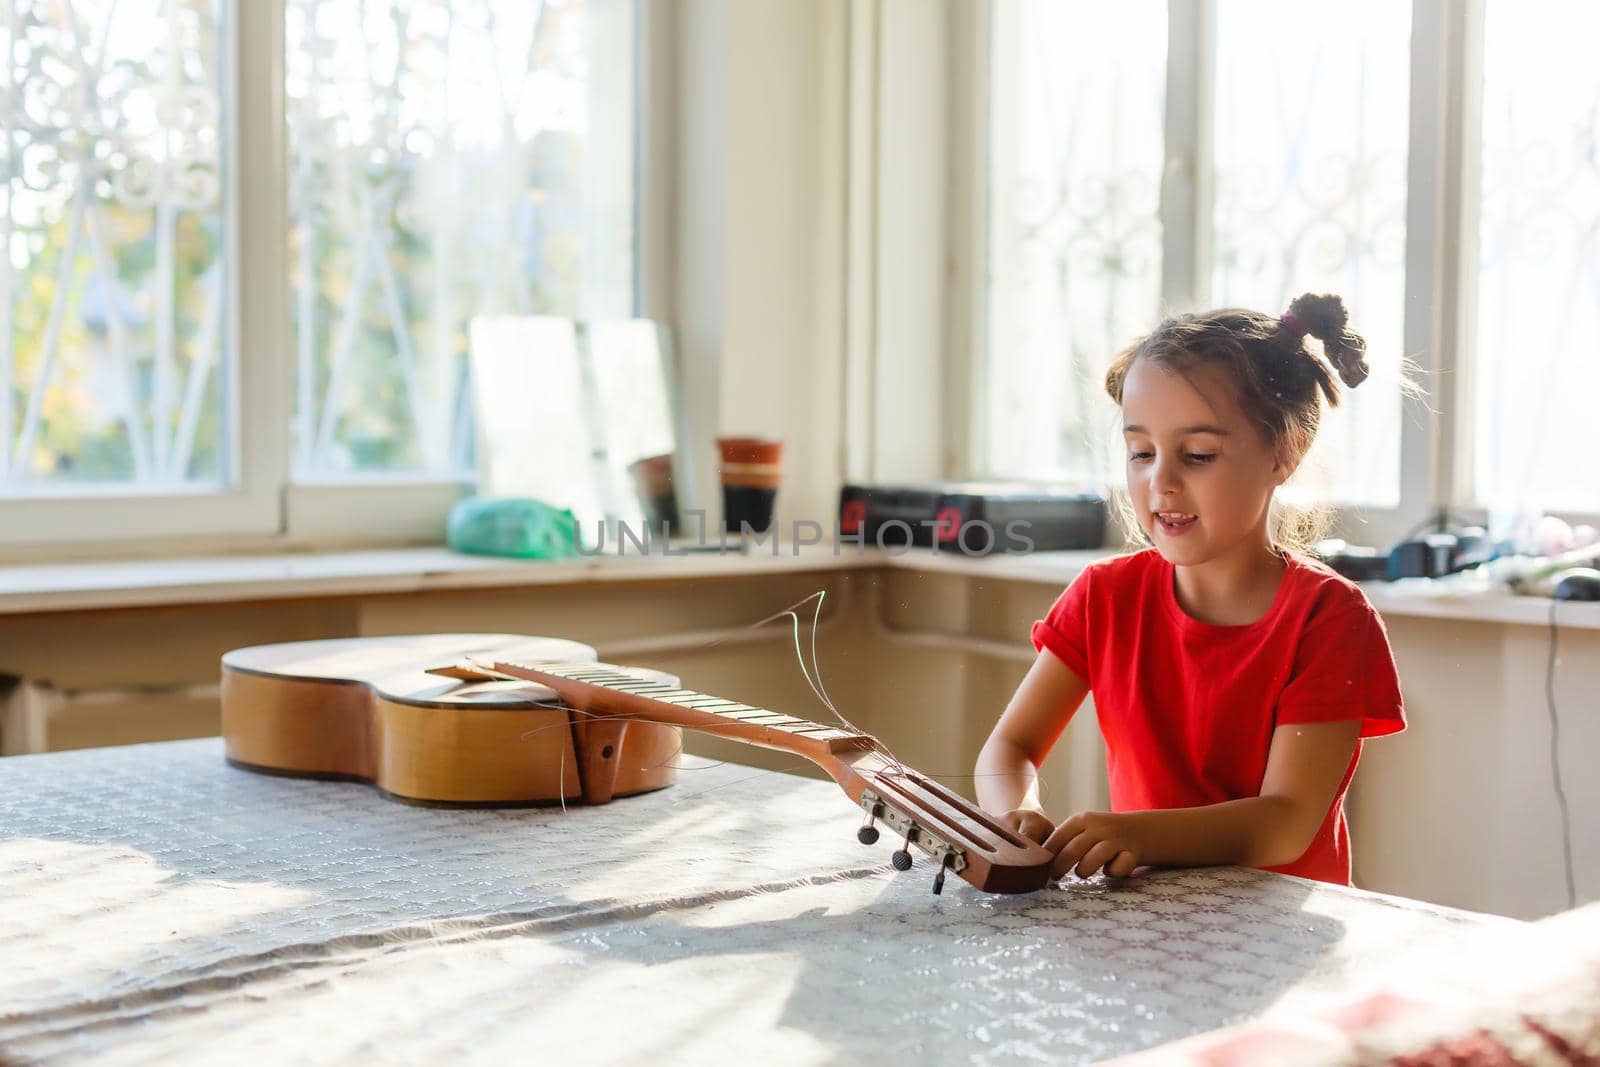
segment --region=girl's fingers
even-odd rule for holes
[[[1043,843],[1046,849],[1059,853],[1072,841],[1083,832],[1081,815],[1073,815],[1058,825]]]
[[[1020,835],[1032,841],[1042,844],[1049,838],[1055,828],[1048,818],[1033,812],[1021,819],[1017,831]]]
[[[1080,832],[1069,840],[1060,850],[1051,868],[1051,879],[1063,878],[1096,843],[1087,832]],[[1057,835],[1052,835],[1052,840],[1061,833],[1058,827]]]
[[[1107,875],[1119,878],[1129,878],[1137,865],[1137,857],[1130,851],[1122,850],[1111,861],[1106,864],[1104,869]]]
[[[1117,843],[1103,840],[1093,845],[1075,866],[1079,877],[1088,878],[1116,857],[1122,851]]]
[[[1053,823],[1045,816],[1038,812],[1029,810],[1015,810],[1004,815],[999,819],[1002,825],[1025,839],[1042,844],[1047,840],[1055,828]]]

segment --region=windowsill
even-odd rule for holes
[[[459,554],[442,546],[330,552],[201,557],[165,560],[29,564],[0,567],[0,615],[297,598],[398,594],[431,591],[604,582],[675,581],[746,577],[764,574],[886,568],[1009,582],[1039,583],[1063,588],[1091,561],[1107,554],[1102,551],[1045,552],[980,558],[925,550],[889,552],[843,545],[836,553],[830,546],[782,547],[776,556],[768,546],[741,553],[735,551],[588,557],[554,563]],[[1381,582],[1362,587],[1375,607],[1386,617],[1416,617],[1544,627],[1550,622],[1551,600],[1500,593],[1437,597],[1398,594]],[[1561,626],[1600,630],[1600,603],[1562,603],[1555,612]]]
[[[875,565],[875,554],[803,550],[799,556],[703,552],[670,556],[596,556],[556,562],[469,555],[440,546],[116,562],[34,564],[0,567],[0,614],[313,597],[390,594],[438,590],[617,581],[718,578],[756,573],[812,570]]]

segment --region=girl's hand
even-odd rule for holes
[[[1103,868],[1108,877],[1129,877],[1140,864],[1144,848],[1135,836],[1132,822],[1123,814],[1104,812],[1080,812],[1062,821],[1043,843],[1045,848],[1058,853],[1051,869],[1051,879],[1058,879],[1074,868],[1079,877],[1087,878]]]
[[[1024,807],[1011,810],[999,816],[998,820],[1002,825],[1028,840],[1042,844],[1047,840],[1055,828],[1054,824],[1038,810]]]

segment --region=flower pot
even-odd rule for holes
[[[629,465],[628,470],[643,511],[645,522],[652,535],[665,539],[671,530],[680,527],[673,477],[672,458],[671,453],[642,458]]]
[[[721,462],[719,469],[724,501],[724,530],[737,533],[747,528],[752,532],[763,533],[771,526],[776,493],[780,482],[783,442],[756,437],[732,437],[717,438]]]

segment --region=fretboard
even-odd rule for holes
[[[685,689],[674,687],[607,664],[525,663],[503,661],[490,664],[492,670],[516,676],[519,671],[527,671],[666,706],[659,716],[661,721],[749,740],[753,729],[782,732],[802,742],[820,742],[833,751],[870,744],[868,735]],[[600,696],[599,703],[607,710],[620,713],[635,712],[638,708],[611,702]],[[571,703],[574,693],[558,692]],[[666,709],[681,709],[676,714]]]

